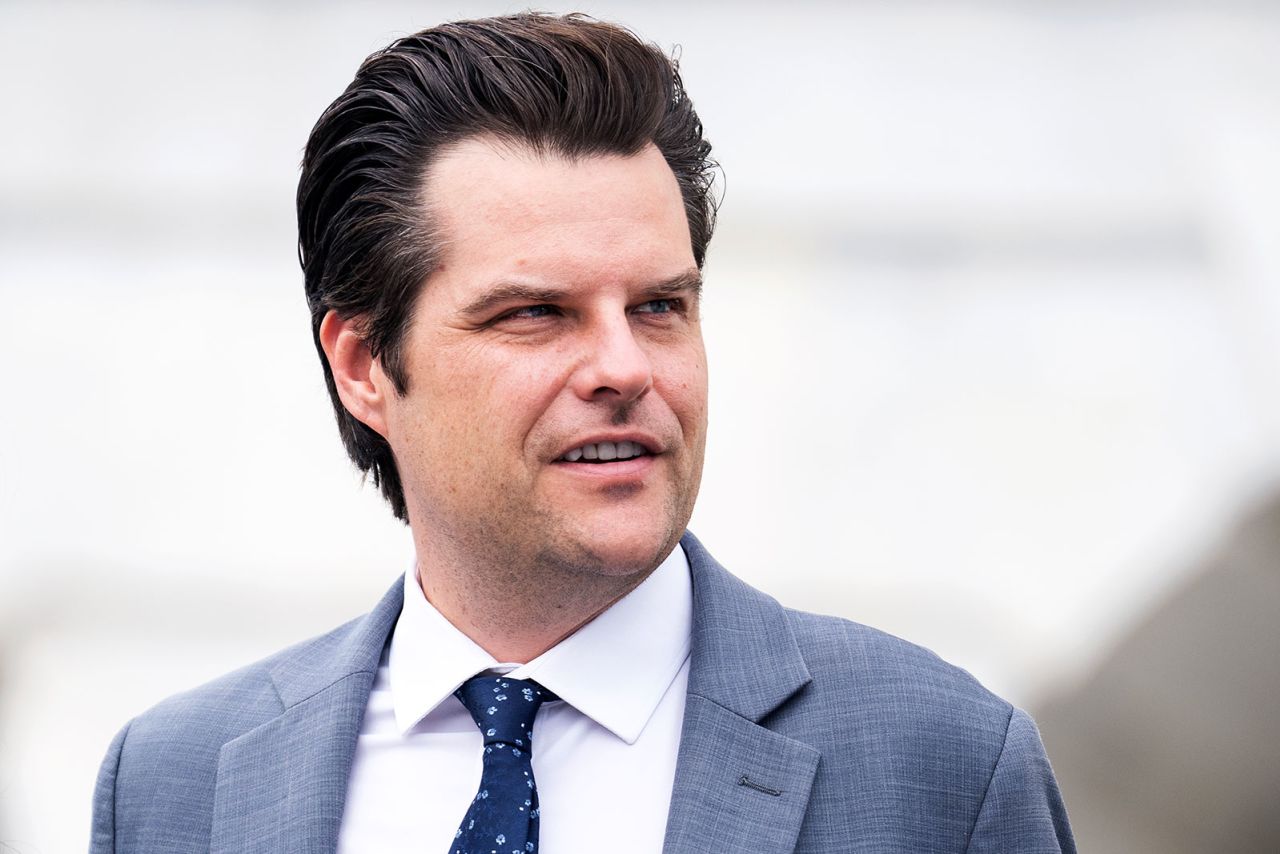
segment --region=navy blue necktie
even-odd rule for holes
[[[532,734],[534,718],[542,702],[559,699],[535,682],[494,676],[476,676],[464,683],[455,693],[470,713],[484,736],[483,770],[478,792],[462,821],[450,850],[451,854],[531,854],[537,850],[539,825],[538,797],[531,764]]]

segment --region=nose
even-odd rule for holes
[[[582,400],[629,403],[640,398],[652,387],[653,375],[651,360],[638,341],[626,315],[600,322],[593,328],[584,343],[585,355],[572,379],[572,389]]]

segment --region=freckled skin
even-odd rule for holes
[[[475,138],[458,145],[435,163],[427,178],[428,192],[447,241],[443,265],[426,282],[405,341],[406,395],[387,395],[384,430],[402,474],[424,592],[447,618],[501,660],[526,660],[540,653],[639,584],[675,546],[692,512],[701,474],[706,428],[706,366],[695,291],[655,300],[653,286],[697,273],[678,184],[659,152],[651,146],[633,157],[592,157],[571,161]],[[555,460],[577,443],[621,430],[635,430],[655,439],[661,449],[634,478],[588,477]],[[506,301],[474,316],[466,310],[499,282],[556,292],[550,301]]]

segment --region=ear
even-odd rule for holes
[[[352,416],[385,438],[387,437],[387,401],[395,392],[389,377],[385,375],[378,360],[374,359],[368,346],[360,332],[360,317],[344,318],[331,309],[323,319],[319,331],[320,342],[329,363],[338,395],[344,406]]]

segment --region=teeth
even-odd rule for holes
[[[629,441],[611,442],[606,441],[598,443],[588,444],[572,450],[566,453],[563,459],[569,462],[576,462],[580,460],[596,460],[605,461],[624,460],[643,455],[648,453],[644,447],[638,443]]]

